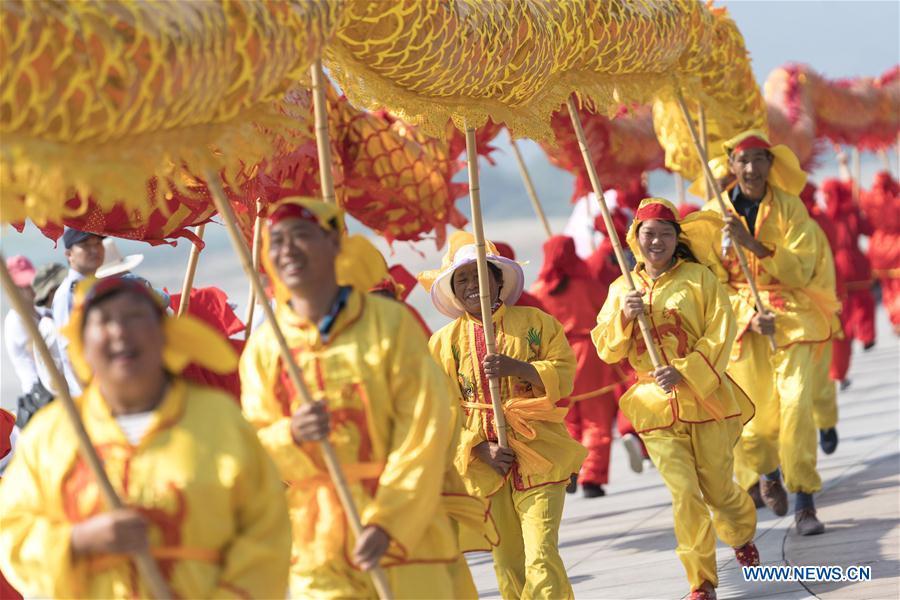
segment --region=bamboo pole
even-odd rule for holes
[[[264,288],[257,269],[254,268],[252,256],[243,237],[238,228],[233,211],[226,197],[220,181],[214,172],[208,172],[205,177],[217,210],[226,226],[232,243],[246,274],[254,288],[256,296],[262,299],[266,297]],[[363,531],[362,523],[333,445],[327,438],[319,442],[323,460],[354,535],[357,539]],[[288,372],[289,377],[302,403],[313,402],[312,397],[276,318],[273,308],[269,302],[261,302],[260,305],[271,327],[278,345],[281,358]],[[368,572],[371,577],[380,600],[388,600],[392,597],[386,575],[381,567],[376,567]]]
[[[326,82],[322,67],[321,60],[317,59],[311,67],[311,73],[314,109],[316,140],[319,166],[320,182],[322,197],[325,202],[336,203],[336,198],[332,167],[331,149],[328,125],[328,116],[325,89]]]
[[[608,232],[608,238],[611,243],[621,272],[630,290],[636,292],[636,287],[625,259],[624,253],[610,213],[604,199],[603,190],[590,153],[575,102],[574,96],[570,96],[567,101],[568,109],[576,135],[584,162]],[[650,325],[646,314],[642,313],[636,318],[654,369],[664,366],[655,343],[652,337]]]
[[[182,292],[178,309],[177,316],[181,316],[187,313],[190,302],[190,294],[192,289],[200,252],[200,245],[193,244],[190,251],[189,258],[183,282]],[[202,241],[204,236],[205,228],[205,224],[201,224],[196,228],[195,233],[198,238]]]
[[[261,199],[257,199],[256,204],[256,216],[254,222],[253,237],[252,260],[254,269],[258,272],[260,264],[262,218],[263,205]],[[253,321],[257,297],[252,283],[250,281],[248,295],[248,306],[245,321],[245,339],[249,339],[252,332]],[[261,301],[267,301],[266,297],[261,297]]]
[[[683,207],[686,202],[686,195],[685,191],[684,178],[680,172],[674,172],[674,176],[676,192],[678,201],[678,206]]]
[[[512,149],[518,165],[519,171],[535,212],[542,224],[547,238],[552,237],[552,231],[546,216],[544,212],[529,172],[520,151],[516,141],[510,133],[510,140]]]
[[[701,104],[698,111],[698,117],[700,141],[701,146],[707,157],[709,156],[709,147],[707,123],[703,106]],[[708,201],[712,199],[714,192],[717,188],[716,183],[712,178],[711,170],[705,168],[704,173],[706,197],[705,200]]]
[[[702,146],[697,132],[695,128],[682,93],[680,87],[676,87],[677,100],[693,141],[708,181],[712,183],[712,190],[718,201],[723,216],[729,212],[722,198],[722,192],[709,167],[709,160],[705,150]],[[738,259],[742,273],[747,281],[751,291],[757,311],[763,314],[769,313],[762,301],[755,281],[750,272],[746,256],[743,251],[737,243],[730,244]],[[770,346],[774,352],[777,348],[774,335],[769,335]]]
[[[889,173],[891,172],[891,167],[890,162],[887,151],[885,149],[881,149],[876,153],[881,161],[883,170]]]
[[[469,190],[473,229],[477,254],[477,268],[482,322],[485,338],[486,354],[496,354],[496,340],[492,317],[492,304],[490,296],[490,282],[486,256],[486,244],[484,232],[480,196],[480,190],[475,133],[475,128],[466,126],[466,147],[469,183]],[[499,377],[489,377],[489,386],[498,442],[501,448],[508,448],[507,425],[503,410]]]
[[[65,379],[59,370],[40,332],[29,307],[22,298],[7,269],[5,257],[0,252],[0,278],[2,286],[14,309],[19,314],[31,341],[47,368],[54,387],[57,391],[56,397],[63,407],[76,436],[79,452],[97,481],[100,493],[109,509],[118,510],[125,507],[112,485],[106,473],[86,430],[69,392]],[[152,597],[160,600],[174,597],[148,548],[132,554],[140,575],[146,583]],[[61,544],[67,540],[59,540]]]
[[[851,152],[852,174],[852,196],[854,204],[858,205],[859,203],[861,168],[861,160],[858,148],[852,147]]]

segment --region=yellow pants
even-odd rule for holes
[[[397,566],[385,569],[393,597],[397,599],[420,600],[468,598],[477,598],[469,569],[464,557],[460,556],[455,563],[419,563]],[[311,572],[292,568],[290,597],[296,599],[378,599],[368,574],[357,570],[342,560],[333,562]],[[462,589],[457,590],[456,585],[461,585]],[[469,590],[464,588],[471,585]]]
[[[830,377],[830,366],[832,361],[833,341],[829,341],[818,345],[813,352],[814,358],[814,368],[815,372],[812,380],[815,386],[813,401],[813,412],[816,429],[829,429],[836,426],[838,419],[837,397],[836,384]]]
[[[735,473],[740,485],[745,488],[754,483],[758,475],[769,473],[781,467],[786,488],[792,492],[815,493],[821,489],[821,480],[816,468],[817,456],[817,432],[813,414],[815,390],[813,379],[816,375],[816,348],[810,344],[796,344],[772,353],[766,337],[748,331],[743,338],[740,358],[730,364],[728,371],[732,377],[748,394],[756,406],[756,415],[743,429],[741,440],[734,452],[736,467]]]
[[[541,598],[557,600],[575,598],[564,565],[558,551],[558,533],[563,511],[565,496],[565,483],[551,484],[524,491],[516,491],[509,479],[504,487],[491,497],[491,512],[500,534],[500,544],[493,551],[494,566],[501,596],[506,600]]]
[[[732,418],[724,421],[693,424],[677,421],[672,427],[640,434],[649,454],[670,492],[672,500],[675,535],[678,543],[676,552],[684,566],[692,590],[698,589],[705,580],[714,586],[718,585],[716,554],[716,536],[729,546],[739,547],[753,540],[756,530],[756,510],[750,496],[732,480],[732,449],[740,434],[740,419]]]

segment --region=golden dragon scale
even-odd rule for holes
[[[675,121],[671,91],[676,81],[690,98],[702,102],[710,119],[712,134],[723,139],[748,127],[765,127],[766,115],[759,86],[755,83],[740,32],[725,12],[692,0],[570,0],[557,2],[470,0],[400,0],[389,3],[347,1],[333,40],[324,51],[332,75],[353,103],[370,108],[386,107],[405,120],[422,125],[425,132],[437,134],[449,117],[458,125],[480,126],[489,118],[507,125],[515,136],[552,141],[550,118],[574,91],[594,110],[615,113],[621,104],[648,104],[658,99],[664,114],[658,119],[662,135],[676,142],[666,145],[668,166],[681,171],[699,172],[699,164],[681,120]]]
[[[0,135],[4,140],[0,154],[0,207],[3,223],[30,218],[39,224],[84,212],[85,206],[71,208],[64,203],[76,193],[83,198],[94,197],[103,210],[111,210],[120,200],[143,215],[150,213],[157,198],[148,198],[147,180],[178,181],[183,165],[198,174],[212,167],[230,179],[245,165],[254,165],[271,153],[270,143],[255,124],[279,123],[274,106],[291,84],[309,76],[307,70],[335,29],[339,4],[322,0],[230,0],[219,2],[152,2],[137,0],[90,2],[4,0],[0,5]]]

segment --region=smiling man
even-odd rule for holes
[[[270,322],[263,324],[250,338],[241,359],[242,407],[278,466],[285,484],[293,530],[292,598],[375,598],[375,591],[366,572],[378,565],[385,568],[395,598],[446,598],[472,595],[455,588],[456,578],[470,575],[457,543],[456,532],[440,500],[453,429],[450,402],[450,383],[429,355],[422,329],[406,308],[399,303],[339,284],[335,266],[345,241],[342,211],[335,205],[304,198],[286,198],[271,209],[263,239],[263,260],[275,286],[276,318],[315,402],[304,404],[287,376]],[[365,527],[358,539],[354,539],[325,467],[318,442],[326,437],[333,443]]]
[[[743,431],[741,443],[735,448],[735,464],[739,482],[750,490],[760,474],[759,493],[765,504],[778,515],[787,514],[787,496],[781,482],[782,472],[787,490],[797,493],[794,521],[801,536],[822,533],[825,526],[817,519],[812,495],[822,487],[816,467],[817,442],[813,411],[814,348],[831,337],[831,319],[835,308],[827,299],[835,291],[818,289],[814,276],[817,260],[815,227],[798,195],[807,179],[794,154],[784,145],[772,145],[762,131],[750,130],[723,144],[737,186],[723,198],[729,210],[724,216],[728,243],[741,245],[748,256],[750,269],[768,313],[758,312],[734,252],[714,253],[719,258],[710,265],[727,285],[739,330],[728,371],[756,404],[756,415]],[[717,200],[708,203],[704,209],[721,212]],[[774,334],[777,350],[771,350],[769,336]],[[721,239],[711,241],[723,248]]]

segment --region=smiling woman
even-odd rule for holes
[[[190,362],[221,373],[235,370],[238,361],[230,346],[207,326],[188,317],[174,318],[166,315],[161,302],[149,288],[134,280],[113,277],[101,280],[87,280],[78,287],[72,317],[65,331],[74,368],[88,387],[75,404],[92,443],[126,508],[104,512],[96,481],[77,451],[75,437],[60,402],[51,403],[34,416],[19,440],[16,453],[0,486],[0,510],[5,517],[0,535],[0,567],[25,596],[101,598],[150,595],[134,575],[131,559],[139,551],[165,556],[159,567],[173,593],[181,597],[207,597],[232,593],[253,597],[284,597],[289,563],[290,528],[280,479],[252,429],[226,394],[189,383],[178,375]]]

